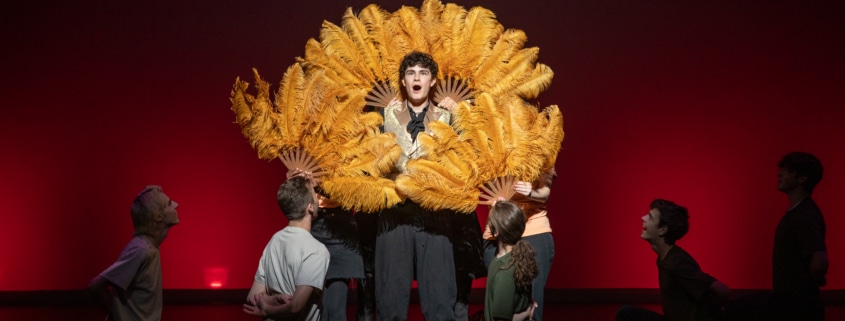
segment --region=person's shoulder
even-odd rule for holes
[[[287,226],[273,234],[272,238],[283,238],[287,236],[288,235],[293,234],[295,233],[294,229],[290,226]]]
[[[289,225],[278,231],[272,236],[270,241],[268,245],[274,244],[284,246],[290,243],[296,243],[307,234],[310,236],[310,233],[301,228],[295,227]]]
[[[798,207],[805,211],[821,214],[821,211],[819,207],[815,201],[810,197],[809,197],[800,203]]]
[[[303,244],[307,246],[308,250],[309,248],[311,252],[316,252],[328,256],[330,253],[325,245],[314,237],[312,234],[302,229],[303,234],[298,232],[297,240]]]
[[[433,106],[433,109],[437,118],[442,121],[447,120],[451,117],[452,113],[446,109],[442,108],[438,106]]]
[[[508,253],[500,257],[495,257],[492,261],[490,265],[491,266],[495,267],[497,270],[501,270],[502,265],[503,266],[507,266],[510,262],[511,257],[511,253]]]
[[[157,247],[151,243],[151,241],[144,236],[136,235],[127,243],[122,252],[122,256],[136,256],[148,258],[150,257],[157,256],[159,252]]]
[[[788,220],[792,225],[801,224],[804,222],[815,222],[819,221],[823,222],[824,220],[821,210],[812,198],[808,198],[803,200],[796,206],[790,210],[784,215],[784,219]]]
[[[306,257],[311,256],[318,258],[320,260],[325,261],[326,265],[328,263],[331,255],[327,247],[321,242],[309,234],[307,237],[305,236],[301,239],[303,247],[303,252]]]
[[[146,250],[153,250],[157,251],[156,247],[149,238],[144,236],[138,235],[133,237],[133,239],[127,244],[127,248],[132,247],[138,248]]]
[[[451,113],[450,111],[446,109],[439,106],[437,106],[432,103],[433,109],[438,113],[450,115]]]
[[[679,246],[676,245],[671,248],[661,262],[662,265],[666,267],[673,267],[688,262],[695,262],[695,261],[691,254]]]
[[[508,266],[510,262],[510,256],[508,253],[507,255],[499,258],[495,258],[491,263],[488,278],[491,278],[494,282],[499,283],[504,281],[507,282],[513,282],[514,265]],[[501,268],[507,266],[509,268]]]

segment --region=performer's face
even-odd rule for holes
[[[796,189],[802,182],[806,181],[806,177],[798,177],[796,172],[781,168],[778,173],[778,182],[777,187],[779,191],[786,193]]]
[[[312,205],[310,209],[312,214],[314,215],[314,218],[317,218],[319,205],[319,195],[316,191],[313,184],[309,182],[309,186],[312,196],[312,201],[311,205]]]
[[[162,218],[164,222],[167,226],[172,226],[177,224],[180,222],[177,211],[178,203],[174,201],[164,194],[162,192],[159,202],[162,202]]]
[[[410,103],[414,106],[420,106],[426,103],[428,99],[430,90],[435,84],[436,80],[429,69],[416,65],[406,69],[402,82],[402,83],[406,90]]]
[[[642,218],[643,223],[642,228],[641,238],[645,240],[650,241],[658,239],[661,235],[665,233],[666,226],[662,227],[659,227],[660,217],[660,213],[658,209],[654,208],[649,211],[648,214],[644,215]]]

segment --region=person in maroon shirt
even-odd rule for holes
[[[826,275],[828,268],[828,257],[825,244],[826,226],[821,211],[811,196],[816,185],[821,181],[823,170],[821,163],[814,155],[804,152],[793,152],[782,157],[778,164],[779,168],[777,186],[778,190],[787,195],[791,206],[781,218],[776,229],[772,253],[772,285],[773,291],[756,293],[731,300],[726,309],[729,320],[824,321],[825,317],[819,287],[826,284]]]
[[[649,212],[642,217],[643,227],[641,238],[649,242],[653,250],[657,254],[660,294],[664,314],[634,306],[624,306],[617,312],[616,321],[652,320],[689,321],[718,320],[721,316],[721,303],[725,302],[729,293],[728,286],[704,272],[690,254],[674,243],[686,234],[689,228],[689,215],[686,208],[667,200],[657,199],[651,203]]]

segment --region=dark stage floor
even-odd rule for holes
[[[103,314],[93,306],[32,306],[16,307],[0,306],[0,320],[12,321],[20,320],[24,321],[81,320],[103,320]],[[242,321],[255,321],[259,319],[243,313],[239,305],[225,304],[197,305],[180,305],[165,305],[162,317],[164,321],[171,320]],[[551,321],[600,320],[612,321],[616,311],[620,305],[612,304],[581,304],[575,305],[558,304],[546,306],[545,319]],[[845,306],[827,306],[827,320],[832,321],[845,320]],[[423,321],[419,305],[412,304],[409,313],[409,321]],[[349,316],[348,320],[354,321],[355,306],[350,305],[348,309]],[[471,305],[471,311],[476,311],[482,309],[482,305]],[[657,309],[657,305],[650,305],[646,307]]]

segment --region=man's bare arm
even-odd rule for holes
[[[88,287],[89,292],[91,292],[94,298],[98,305],[104,309],[110,316],[113,312],[112,301],[114,295],[112,291],[113,291],[113,286],[108,280],[98,275],[89,282]]]
[[[828,256],[826,250],[818,251],[813,253],[810,264],[810,273],[814,280],[818,281],[818,285],[825,285],[826,282],[825,277],[828,270],[829,263]]]
[[[720,304],[724,304],[727,300],[730,293],[729,287],[725,284],[717,280],[710,284],[710,289],[713,294],[713,299],[716,303]]]

